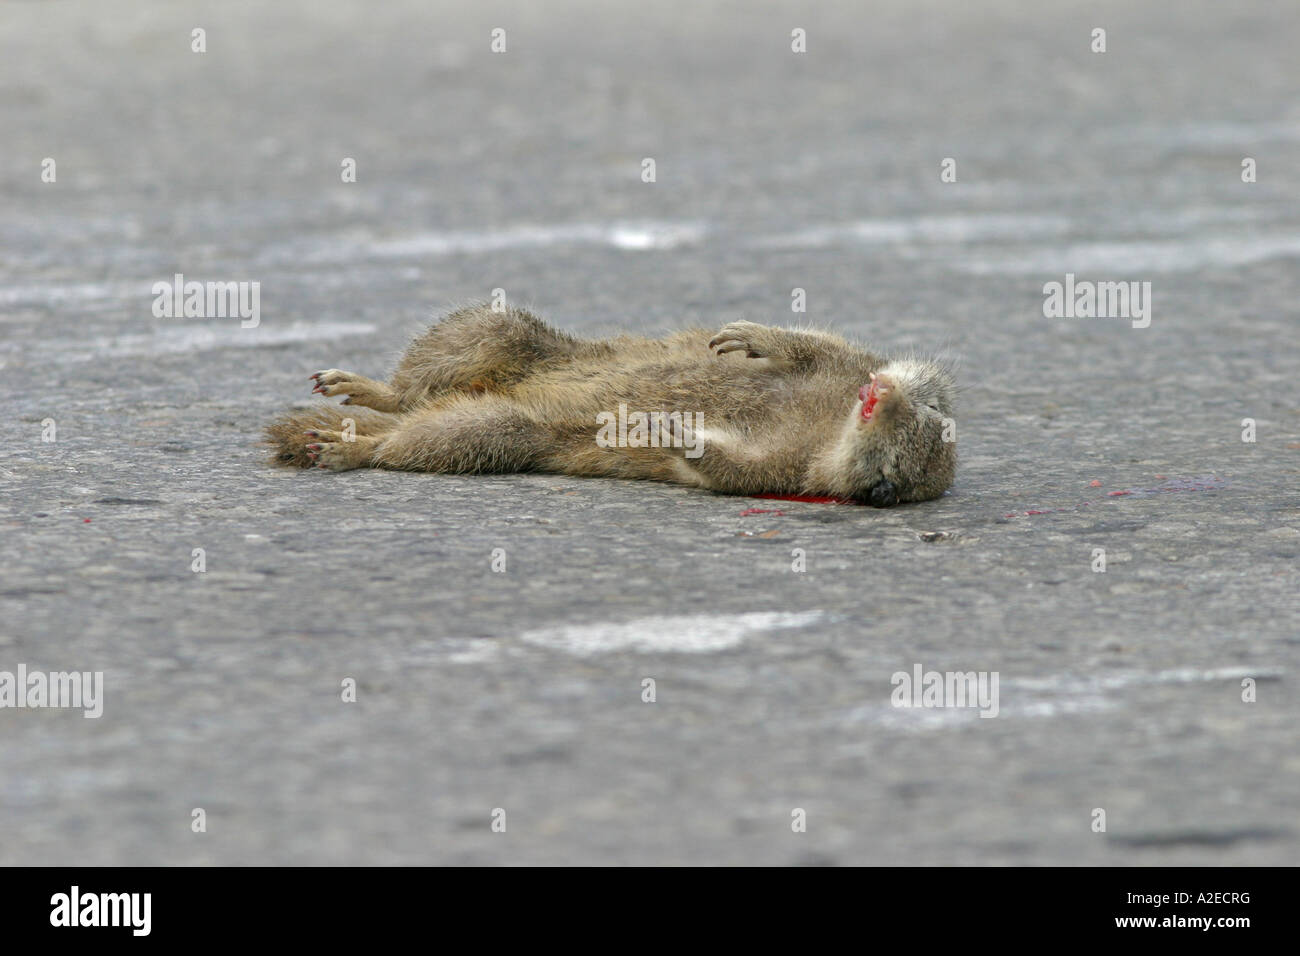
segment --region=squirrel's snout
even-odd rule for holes
[[[873,507],[889,507],[898,503],[898,492],[893,483],[887,479],[883,478],[867,491],[867,500]]]

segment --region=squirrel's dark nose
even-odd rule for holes
[[[898,503],[898,496],[894,485],[886,479],[882,480],[870,488],[867,495],[869,503],[876,507],[887,507]]]

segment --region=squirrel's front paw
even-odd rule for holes
[[[709,347],[715,354],[720,356],[729,352],[742,351],[750,358],[761,358],[766,354],[761,347],[761,340],[768,332],[768,328],[756,323],[741,320],[725,325],[709,343]]]

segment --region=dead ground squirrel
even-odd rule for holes
[[[346,397],[343,408],[329,405],[290,414],[267,427],[277,463],[339,471],[362,467],[450,473],[544,472],[670,481],[738,495],[767,493],[851,498],[880,506],[937,498],[952,484],[956,461],[951,375],[940,363],[912,358],[887,361],[830,334],[733,321],[716,333],[694,328],[658,340],[628,336],[596,341],[575,339],[517,307],[497,312],[485,305],[456,310],[413,341],[388,384],[332,368],[311,375],[317,394]]]

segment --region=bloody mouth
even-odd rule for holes
[[[871,384],[862,386],[859,391],[859,398],[863,403],[861,415],[864,421],[871,421],[875,408],[880,396],[878,381],[873,373]]]

